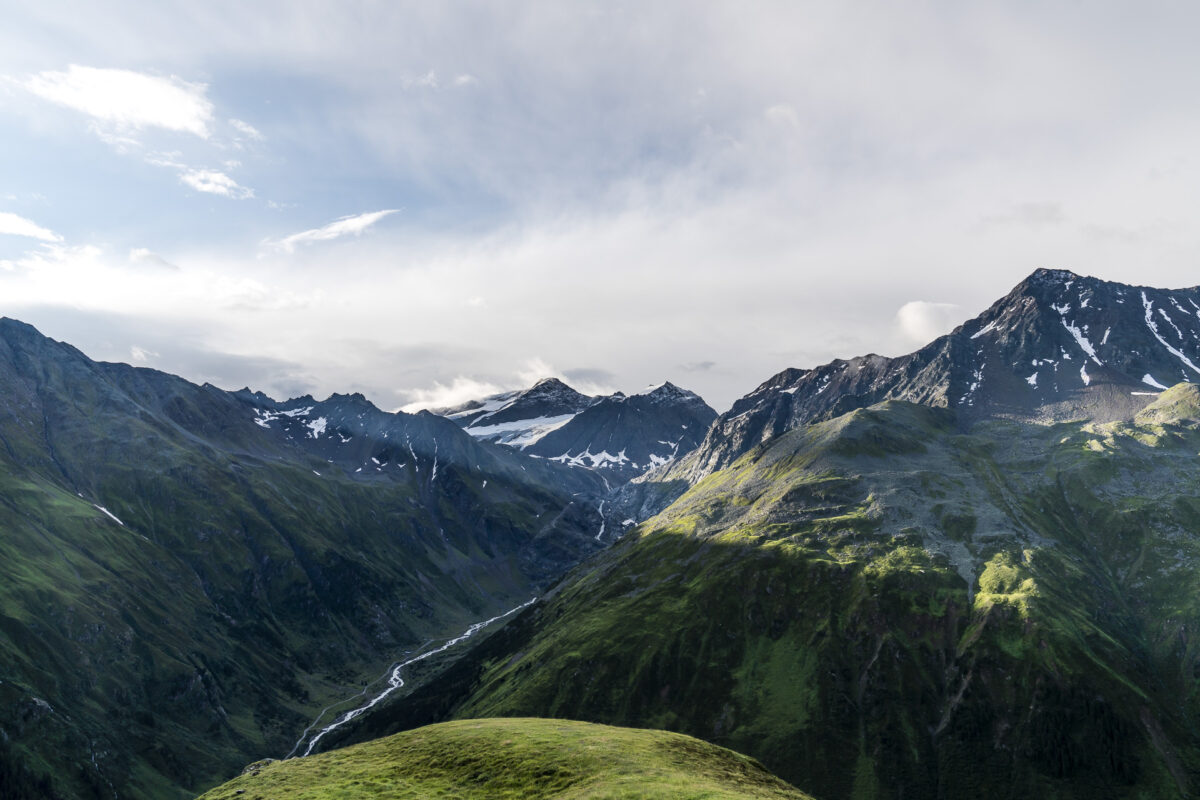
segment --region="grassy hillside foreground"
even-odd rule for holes
[[[248,800],[286,797],[295,800],[378,798],[476,798],[480,800],[562,798],[597,800],[604,798],[792,798],[798,800],[809,797],[767,772],[759,763],[738,753],[676,733],[615,727],[571,721],[527,718],[467,720],[434,725],[307,758],[251,766],[243,775],[203,795],[199,800]]]

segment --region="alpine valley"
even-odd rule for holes
[[[14,320],[0,324],[0,785],[6,797],[322,797],[525,797],[1106,798],[1187,798],[1200,787],[1200,292],[1120,285],[1059,270],[1038,270],[981,314],[914,353],[895,358],[871,355],[778,373],[719,416],[696,395],[668,383],[632,396],[586,396],[555,380],[432,413],[386,413],[356,394],[277,401],[248,389],[231,392],[130,365],[98,363]]]

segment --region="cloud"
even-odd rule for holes
[[[430,70],[416,77],[410,76],[401,79],[401,85],[405,88],[424,88],[435,89],[439,88],[439,80],[434,70]]]
[[[766,109],[764,113],[765,118],[773,123],[786,126],[795,129],[799,129],[802,127],[799,115],[793,107],[787,104],[775,104]]]
[[[397,213],[399,209],[386,209],[341,218],[324,226],[290,235],[276,242],[267,242],[286,252],[293,252],[296,245],[322,241],[327,241],[350,235],[360,235],[367,229],[386,216]]]
[[[1066,221],[1066,215],[1061,204],[1054,202],[1023,202],[1012,206],[1004,212],[983,217],[981,222],[984,226],[1003,225],[1019,225],[1032,227],[1054,225],[1059,225]]]
[[[600,368],[575,368],[563,370],[562,375],[568,384],[580,392],[590,395],[605,395],[612,394],[615,390],[614,386],[619,378],[616,374],[608,370]]]
[[[198,191],[238,199],[250,198],[254,196],[253,190],[249,188],[240,186],[235,180],[222,172],[210,170],[185,168],[180,174],[180,180],[187,185]]]
[[[0,234],[4,234],[32,238],[47,242],[60,242],[64,239],[59,235],[29,220],[9,212],[0,212]]]
[[[147,362],[151,358],[159,357],[159,353],[147,350],[136,345],[130,346],[130,356],[134,362],[143,363]]]
[[[239,185],[236,180],[223,172],[215,170],[194,168],[181,162],[179,153],[163,153],[156,152],[146,155],[145,162],[152,165],[176,170],[182,183],[198,191],[238,199],[251,198],[255,196],[253,189]],[[226,161],[227,169],[241,165],[239,161]]]
[[[706,372],[712,369],[716,366],[716,362],[709,360],[705,360],[701,361],[691,362],[680,365],[682,370],[689,372]]]
[[[920,301],[911,301],[903,305],[896,313],[895,320],[901,336],[910,344],[920,346],[927,344],[938,337],[949,332],[958,324],[963,321],[964,313],[962,308],[957,304]]]
[[[130,250],[129,258],[130,265],[147,266],[175,271],[178,271],[179,267],[164,258],[158,254],[153,252],[146,248],[135,248]]]
[[[408,414],[425,409],[435,409],[452,407],[473,400],[499,393],[503,390],[494,384],[463,376],[457,376],[447,385],[436,381],[432,387],[401,390],[410,400],[400,408]]]
[[[520,386],[525,387],[531,386],[543,379],[552,377],[562,379],[567,377],[540,357],[535,357],[526,360],[517,373],[517,379]]]
[[[263,134],[252,125],[239,119],[231,118],[228,123],[236,130],[248,138],[255,141],[263,141],[265,138]]]
[[[32,76],[22,83],[25,89],[46,100],[75,110],[114,127],[119,131],[139,130],[150,127],[193,134],[203,139],[208,139],[214,105],[206,98],[207,85],[187,82],[174,76],[164,77],[120,69],[105,69],[72,65],[65,71],[45,71]]]

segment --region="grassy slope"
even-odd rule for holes
[[[285,797],[302,800],[377,798],[424,800],[428,798],[469,798],[481,800],[512,800],[638,798],[729,800],[748,798],[801,800],[807,796],[767,772],[760,764],[745,756],[678,734],[558,720],[526,719],[479,719],[439,724],[307,758],[251,766],[246,774],[203,795],[202,800],[266,797]]]
[[[558,592],[436,685],[392,706],[392,722],[366,721],[363,729],[409,725],[405,714],[476,716],[536,714],[678,730],[751,754],[781,776],[824,798],[927,797],[1171,798],[1198,784],[1200,753],[1196,734],[1200,620],[1200,505],[1193,496],[1200,477],[1200,406],[1194,386],[1165,394],[1136,424],[1028,426],[996,422],[961,435],[945,413],[894,402],[784,435],[702,482],[670,508],[576,572]]]

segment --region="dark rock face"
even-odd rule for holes
[[[888,399],[956,409],[965,425],[987,416],[1041,421],[1090,418],[1099,421],[1130,418],[1162,389],[1181,381],[1200,381],[1200,288],[1169,290],[1132,286],[1079,276],[1067,271],[1042,269],[1033,274],[981,314],[915,352],[895,359],[874,355],[834,361],[810,370],[788,369],[769,379],[722,414],[695,453],[669,473],[692,482],[727,464],[759,443],[809,422],[826,419]]]
[[[670,464],[694,448],[701,440],[717,413],[698,396],[668,382],[640,394],[591,397],[578,392],[551,377],[524,391],[505,393],[436,412],[462,425],[472,436],[518,448],[527,454],[574,467],[596,471],[611,482],[624,482],[653,468]]]

